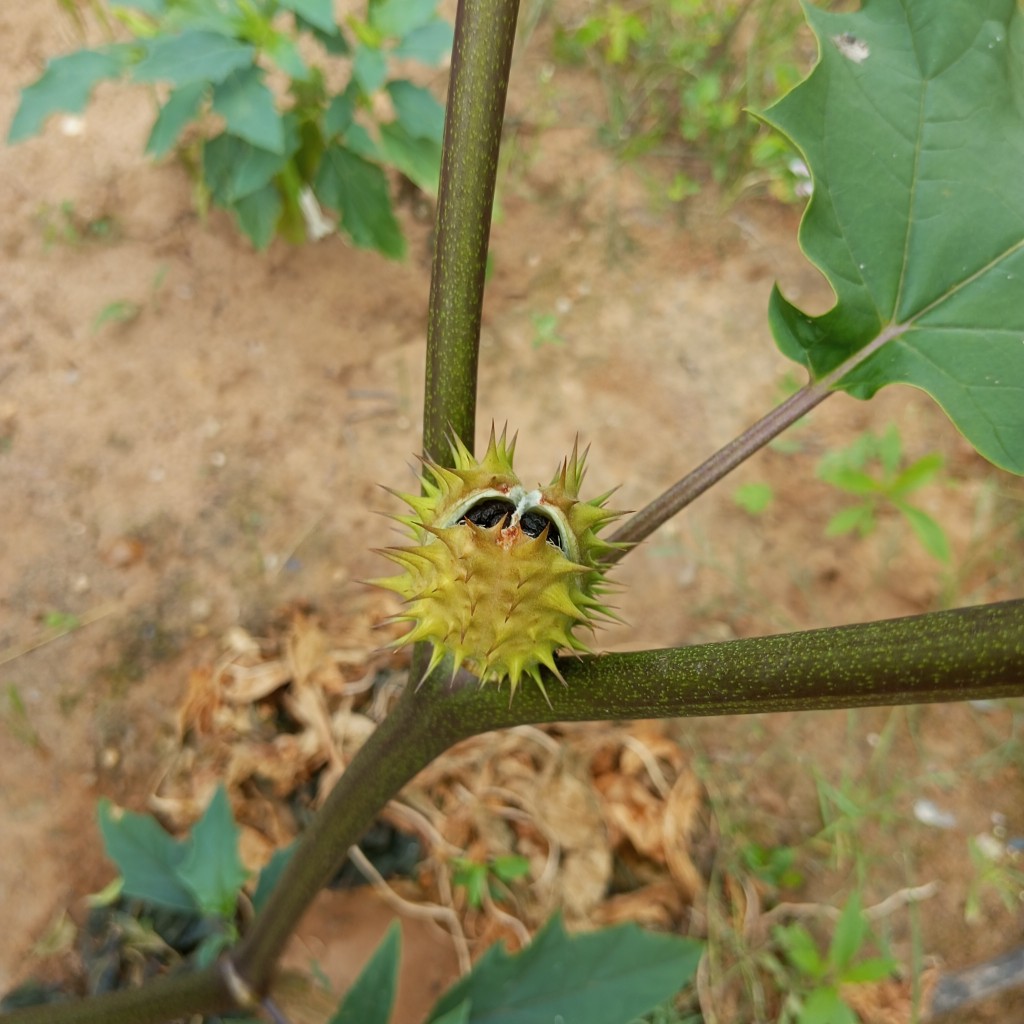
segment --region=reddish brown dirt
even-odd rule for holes
[[[33,969],[32,947],[60,911],[110,878],[93,821],[100,794],[140,806],[173,740],[173,720],[191,667],[209,659],[230,625],[256,630],[282,603],[301,598],[329,608],[360,599],[358,580],[380,570],[371,548],[389,542],[379,483],[407,487],[420,419],[429,226],[404,213],[411,258],[394,265],[339,240],[254,254],[224,215],[196,216],[183,168],[141,158],[152,109],[142,92],[104,86],[74,137],[54,118],[41,138],[1,151],[0,447],[0,811],[4,822],[0,868],[0,993]],[[492,419],[519,431],[518,463],[528,476],[547,477],[576,434],[593,446],[589,484],[596,493],[618,485],[617,504],[635,509],[775,404],[789,366],[771,343],[764,314],[772,282],[813,310],[827,308],[830,293],[796,248],[797,213],[750,200],[724,211],[704,199],[676,213],[596,145],[589,84],[560,68],[540,87],[545,55],[539,43],[519,57],[510,105],[518,157],[503,184],[482,342],[481,433]],[[625,625],[601,634],[607,650],[704,641],[907,614],[1021,594],[1021,488],[976,458],[926,397],[904,388],[866,404],[834,396],[792,435],[798,451],[766,451],[632,555],[618,572]],[[678,724],[679,741],[704,759],[707,786],[747,834],[769,845],[801,842],[822,828],[812,777],[868,779],[892,813],[867,817],[860,832],[865,902],[935,879],[941,888],[920,910],[920,948],[946,965],[961,966],[1019,942],[1022,918],[988,896],[979,923],[964,925],[964,898],[973,875],[965,844],[1002,813],[1009,835],[1024,834],[1014,711],[955,705],[887,713],[784,715]],[[946,483],[923,491],[919,502],[945,525],[956,553],[952,570],[938,568],[894,517],[867,540],[826,540],[823,527],[844,499],[814,477],[821,454],[896,421],[910,459],[937,448],[948,457]],[[0,18],[8,56],[0,70],[0,124],[10,124],[19,88],[37,76],[44,59],[77,43],[51,5],[7,5]],[[381,907],[365,894],[334,910],[325,902],[305,924],[301,938],[330,976],[344,985],[384,925]],[[413,934],[402,1019],[413,1020],[454,966],[451,949],[422,928]],[[851,881],[852,861],[835,864],[825,841],[801,898],[830,901]],[[771,483],[776,500],[756,519],[733,503],[734,487],[751,480]],[[925,795],[955,815],[955,827],[944,832],[915,822],[909,807]],[[134,320],[95,327],[97,316],[114,301],[138,304]],[[539,344],[535,316],[555,312],[563,344]],[[889,919],[894,949],[909,957],[911,917]],[[74,614],[83,626],[48,643],[47,617]],[[887,721],[895,739],[882,764],[865,768]]]

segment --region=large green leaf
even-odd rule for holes
[[[453,28],[449,23],[440,19],[435,19],[415,29],[402,39],[391,53],[397,58],[413,60],[430,65],[438,65],[452,49],[453,41]]]
[[[255,49],[251,46],[213,31],[199,30],[186,30],[176,35],[155,37],[150,43],[147,55],[134,69],[133,76],[139,82],[165,81],[177,86],[201,80],[217,84],[223,81],[236,70],[252,65]]]
[[[252,65],[236,70],[214,89],[212,105],[214,111],[224,117],[229,132],[255,146],[277,153],[283,153],[285,143],[282,119],[276,108],[273,95],[263,80],[263,70]]]
[[[468,1016],[455,1015],[471,1024],[534,1024],[538,1021],[563,1021],[567,1024],[622,1024],[642,1015],[678,992],[695,974],[703,947],[696,941],[645,931],[631,924],[574,936],[567,935],[559,918],[555,916],[524,951],[511,957],[499,944],[491,947],[478,962],[471,973],[451,987],[433,1009],[428,1020],[435,1024],[465,1003],[469,1004]]]
[[[807,6],[806,15],[819,41],[820,61],[807,80],[770,110],[766,118],[800,146],[812,174],[815,189],[801,228],[801,245],[828,278],[838,300],[824,316],[808,317],[775,291],[770,308],[771,326],[782,352],[806,365],[814,378],[864,399],[890,383],[908,383],[931,394],[980,453],[1001,467],[1024,473],[1024,24],[1014,0],[868,0],[857,14],[829,14]]]
[[[127,64],[131,51],[127,44],[118,44],[94,50],[83,49],[71,54],[50,60],[43,75],[36,81],[22,90],[21,100],[8,134],[8,142],[15,143],[38,133],[49,116],[57,112],[79,113],[85,108],[94,87],[101,80],[120,76]]]
[[[238,200],[232,205],[239,225],[258,251],[265,249],[272,241],[283,211],[283,201],[280,191],[275,184],[270,183]]]
[[[172,838],[153,818],[116,808],[105,798],[98,805],[98,819],[107,855],[116,864],[124,880],[123,889],[124,894],[158,905],[193,913],[197,910],[197,901],[177,873],[188,853],[188,845]]]
[[[284,134],[284,152],[276,153],[253,145],[226,132],[207,141],[203,148],[203,178],[215,201],[221,206],[231,206],[241,199],[256,192],[273,179],[280,172],[299,146],[299,130],[294,115],[288,113],[283,120]]]
[[[220,785],[203,815],[194,825],[187,854],[178,868],[178,875],[195,896],[196,901],[203,911],[230,920],[234,917],[238,895],[247,877],[247,872],[241,862],[238,850],[240,830],[234,821],[230,804],[225,788]]]
[[[443,136],[445,113],[444,107],[429,90],[404,79],[388,82],[386,89],[392,101],[399,122],[409,135],[415,138],[427,138],[439,143]]]
[[[405,251],[405,242],[392,209],[386,176],[381,169],[337,142],[332,142],[325,150],[313,190],[324,204],[341,214],[343,228],[356,245],[375,249],[392,258],[401,258]]]
[[[205,81],[197,81],[178,88],[172,91],[159,111],[146,146],[146,153],[155,158],[161,158],[175,145],[183,130],[198,114],[209,86]]]
[[[331,1019],[329,1024],[388,1024],[396,990],[400,952],[400,926],[394,921],[368,963],[347,993],[339,1010]]]
[[[441,158],[441,144],[428,138],[410,136],[400,121],[380,125],[380,146],[386,161],[401,171],[420,188],[429,193],[436,194],[438,188]]]

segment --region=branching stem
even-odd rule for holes
[[[825,382],[809,384],[791,396],[722,448],[633,516],[611,537],[612,541],[634,546],[646,538],[738,466],[819,404],[833,392]],[[612,564],[628,553],[629,547],[614,551],[606,560]]]

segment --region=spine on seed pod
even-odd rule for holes
[[[453,660],[453,674],[463,667],[479,676],[482,683],[508,681],[512,695],[524,678],[532,678],[546,695],[540,671],[545,667],[561,679],[555,658],[556,651],[589,652],[589,647],[574,634],[579,627],[592,629],[603,620],[617,618],[600,598],[608,590],[601,559],[615,546],[599,537],[600,530],[623,514],[606,508],[609,493],[584,502],[579,496],[587,456],[575,447],[548,485],[527,490],[513,468],[515,437],[507,443],[505,430],[498,438],[492,429],[486,453],[478,462],[457,437],[450,441],[455,464],[451,470],[426,460],[421,495],[396,494],[412,511],[394,518],[411,529],[414,545],[389,548],[381,552],[402,570],[398,575],[371,581],[402,596],[406,607],[396,618],[411,626],[393,645],[398,647],[425,641],[434,647],[427,675],[449,654]]]

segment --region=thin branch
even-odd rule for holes
[[[809,412],[833,392],[822,382],[807,385],[787,399],[633,516],[610,538],[612,542],[628,545],[609,554],[606,561],[610,564],[623,557],[631,547],[639,543],[790,426]]]
[[[520,0],[461,0],[457,12],[442,158],[429,310],[423,436],[423,453],[438,462],[449,459],[448,434],[453,430],[472,452],[474,436],[479,339],[487,253],[505,102]]]

